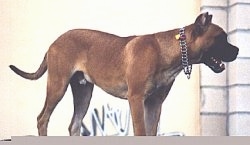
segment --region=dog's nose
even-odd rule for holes
[[[236,55],[237,56],[239,52],[239,48],[229,43],[229,47],[230,49],[228,50],[232,52],[232,55]]]
[[[233,48],[233,55],[236,57],[237,57],[237,56],[239,53],[239,48],[235,46]],[[235,59],[236,59],[236,58],[235,58]]]
[[[235,60],[237,57],[239,52],[239,48],[230,44],[229,44],[227,48],[228,48],[227,51],[224,52],[222,57],[222,61],[226,62],[230,62]]]
[[[239,52],[239,48],[236,47],[237,53],[236,51],[237,56]]]

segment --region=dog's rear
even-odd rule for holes
[[[23,71],[12,65],[9,67],[17,74],[26,79],[35,80],[39,78],[48,70],[47,89],[47,95],[43,110],[38,117],[38,126],[39,135],[47,135],[47,127],[50,116],[58,103],[62,98],[69,84],[71,85],[74,101],[74,113],[69,129],[70,135],[80,135],[81,120],[82,120],[86,113],[90,102],[94,85],[93,83],[97,79],[92,79],[92,76],[99,77],[104,79],[108,79],[108,72],[112,78],[117,73],[109,71],[118,69],[110,68],[106,74],[104,68],[109,66],[107,65],[113,63],[108,67],[112,67],[117,63],[116,67],[120,67],[121,59],[117,59],[121,54],[123,48],[131,38],[123,38],[110,34],[91,30],[77,29],[69,31],[62,35],[51,45],[42,62],[38,70],[34,73],[28,73]],[[106,81],[98,80],[97,83],[101,83]],[[89,70],[92,74],[89,75]],[[100,72],[104,72],[101,75]],[[106,76],[99,76],[104,75]]]

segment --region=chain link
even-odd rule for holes
[[[186,74],[188,79],[190,79],[190,77],[192,70],[192,65],[189,64],[188,56],[188,52],[187,45],[186,41],[185,28],[181,28],[179,31],[180,36],[179,40],[181,51],[181,57],[183,69],[184,73]]]

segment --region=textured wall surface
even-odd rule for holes
[[[213,22],[223,27],[228,34],[228,40],[233,44],[240,48],[239,54],[237,60],[231,63],[227,64],[227,69],[221,74],[212,75],[210,70],[208,70],[205,66],[201,66],[201,127],[202,135],[209,135],[213,136],[217,135],[221,136],[228,135],[250,135],[250,126],[248,125],[250,122],[250,76],[249,72],[250,68],[250,41],[250,0],[201,0],[201,11],[208,11],[213,14]]]

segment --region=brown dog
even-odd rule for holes
[[[131,111],[134,131],[134,135],[156,135],[158,122],[160,116],[162,103],[168,94],[175,79],[179,73],[184,67],[184,71],[188,76],[191,72],[190,65],[193,64],[203,63],[209,66],[216,73],[222,72],[225,68],[222,61],[229,62],[236,59],[238,52],[238,48],[232,45],[227,42],[227,34],[218,26],[211,23],[212,16],[207,13],[204,13],[197,17],[195,23],[187,26],[182,30],[177,29],[148,35],[125,37],[120,37],[99,31],[78,29],[69,31],[59,37],[49,48],[39,69],[34,73],[27,73],[22,71],[11,65],[12,70],[24,78],[33,80],[40,78],[48,69],[47,92],[46,102],[43,109],[38,118],[38,126],[39,135],[47,135],[47,128],[49,119],[55,107],[64,95],[65,91],[69,84],[71,85],[74,101],[74,114],[69,129],[70,135],[80,135],[81,122],[87,111],[91,98],[94,84],[100,87],[108,93],[119,98],[128,99]]]

